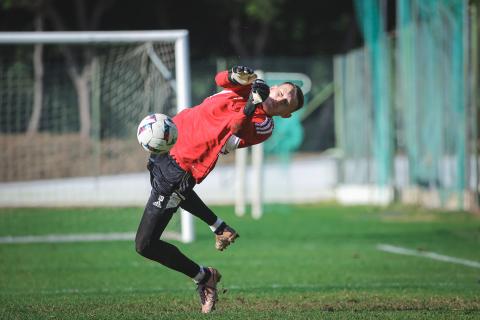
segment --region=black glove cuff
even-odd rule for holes
[[[231,83],[235,85],[240,85],[237,81],[232,78],[232,73],[233,73],[231,69],[229,72],[228,70],[228,79],[230,82]]]
[[[244,113],[247,117],[251,117],[253,115],[256,108],[256,105],[249,99],[244,108]]]

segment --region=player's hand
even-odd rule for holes
[[[252,83],[257,77],[258,76],[254,73],[253,69],[243,66],[235,66],[229,70],[228,77],[231,83],[238,85],[248,85]]]
[[[251,97],[253,104],[257,105],[262,103],[269,97],[270,91],[270,87],[266,84],[264,80],[260,79],[256,79],[252,84]]]
[[[261,105],[269,96],[270,92],[270,88],[265,82],[265,81],[260,79],[256,79],[253,83],[250,95],[246,105],[245,104],[244,114],[248,116],[252,116],[257,106]]]

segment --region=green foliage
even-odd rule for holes
[[[3,0],[1,1],[0,2],[0,6],[3,8],[8,10],[9,9],[13,6],[12,5],[13,0]]]
[[[8,68],[6,72],[6,77],[10,82],[15,83],[21,87],[22,91],[26,90],[31,93],[31,85],[33,84],[33,80],[32,71],[29,65],[24,63],[20,61],[18,61],[7,67]]]
[[[43,0],[1,0],[0,3],[0,8],[7,10],[14,8],[25,8],[34,9],[39,8],[39,7],[43,2]]]
[[[247,16],[253,19],[258,21],[269,22],[273,21],[278,15],[281,11],[283,3],[284,5],[285,0],[248,0],[245,5],[245,12]]]

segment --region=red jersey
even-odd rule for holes
[[[246,147],[263,142],[271,136],[273,129],[273,119],[265,114],[262,108],[256,108],[252,117],[248,117],[244,114],[243,110],[251,90],[251,85],[243,86],[232,84],[228,79],[228,72],[224,71],[217,74],[215,80],[217,85],[224,88],[224,90],[207,98],[200,104],[194,107],[183,110],[172,118],[178,129],[178,138],[175,145],[170,151],[171,156],[175,159],[182,169],[190,173],[199,184],[215,166],[222,148],[233,134],[241,139],[238,147]]]

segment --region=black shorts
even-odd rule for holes
[[[183,170],[168,152],[164,154],[156,155],[150,157],[147,167],[150,172],[150,181],[152,188],[152,193],[158,194],[158,201],[161,203],[163,199],[171,201],[165,206],[168,208],[178,207],[179,203],[187,197],[192,190],[196,183],[191,174]]]

